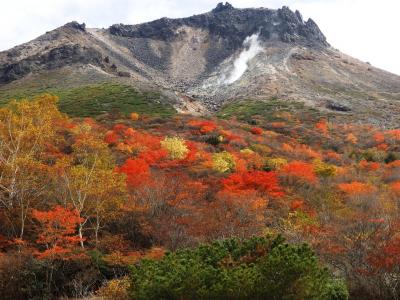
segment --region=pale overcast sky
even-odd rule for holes
[[[167,16],[172,18],[190,16],[208,11],[217,6],[218,0],[82,0],[0,0],[0,51],[8,49],[14,46],[30,40],[48,31],[73,20],[86,23],[88,27],[107,27],[116,23],[134,24],[148,21]],[[286,5],[293,9],[299,9],[305,19],[311,17],[316,21],[332,46],[348,54],[379,67],[400,75],[400,38],[399,34],[400,24],[400,0],[243,0],[230,0],[231,4],[236,7],[258,7],[277,8]]]

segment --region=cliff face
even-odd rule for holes
[[[46,74],[52,73],[51,82],[45,86],[91,83],[110,80],[139,87],[143,86],[166,91],[173,96],[183,111],[188,98],[210,111],[218,110],[225,102],[243,98],[264,99],[274,97],[301,101],[316,108],[343,114],[353,114],[359,119],[382,124],[394,116],[400,116],[400,109],[397,104],[400,99],[400,77],[378,69],[341,53],[331,47],[315,22],[311,19],[304,21],[299,11],[293,12],[287,6],[277,10],[262,8],[236,9],[228,3],[221,3],[210,12],[186,18],[176,19],[164,18],[143,24],[133,25],[116,24],[106,29],[91,29],[82,24],[72,22],[47,33],[32,41],[0,53],[0,89],[41,83]],[[58,80],[56,74],[62,74]]]
[[[272,10],[263,8],[255,9],[235,9],[228,3],[224,4],[220,3],[215,9],[208,13],[180,19],[172,19],[164,18],[148,23],[136,25],[126,25],[120,24],[112,25],[108,30],[111,35],[133,38],[142,38],[166,41],[173,41],[179,39],[182,33],[179,29],[183,27],[189,27],[208,31],[212,38],[223,39],[228,49],[238,49],[246,37],[258,32],[262,41],[275,40],[286,42],[298,43],[306,46],[325,47],[329,46],[325,37],[311,18],[305,23],[299,11],[293,12],[287,6],[277,10]]]
[[[134,56],[147,65],[164,72],[175,58],[176,47],[184,48],[188,46],[192,49],[183,49],[179,54],[184,56],[183,60],[191,58],[186,56],[194,56],[198,60],[204,59],[206,65],[200,67],[204,71],[197,75],[206,75],[226,59],[235,53],[243,47],[243,42],[247,37],[257,34],[260,42],[280,42],[318,49],[329,47],[325,37],[311,18],[305,23],[297,10],[294,14],[287,6],[277,10],[263,9],[235,9],[228,3],[224,4],[220,3],[215,9],[208,13],[180,19],[171,19],[165,18],[139,25],[127,25],[119,24],[113,25],[105,32],[114,39],[123,44],[131,51]],[[186,45],[181,45],[183,41]],[[153,50],[158,47],[157,51]]]

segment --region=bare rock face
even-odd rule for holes
[[[11,64],[5,64],[0,66],[0,84],[8,83],[12,81],[17,80],[32,72],[44,69],[50,70],[77,63],[100,65],[102,60],[101,54],[93,48],[87,48],[77,44],[65,44],[67,45],[62,45],[47,52],[42,54],[34,55]]]
[[[65,23],[64,27],[68,27],[79,30],[85,32],[86,30],[86,25],[85,23],[79,24],[78,22],[74,21],[71,22],[66,24]]]
[[[219,3],[215,9],[208,13],[194,16],[188,18],[176,19],[163,18],[152,22],[136,25],[127,25],[119,24],[113,25],[108,29],[110,34],[117,36],[135,38],[147,38],[165,41],[179,39],[180,34],[178,29],[184,26],[201,29],[209,31],[211,36],[221,38],[226,40],[226,46],[236,49],[241,47],[243,41],[246,37],[258,32],[260,32],[260,37],[263,41],[272,40],[279,40],[290,43],[300,43],[306,45],[318,47],[325,47],[329,46],[324,36],[314,21],[310,19],[306,22],[304,22],[301,15],[298,11],[295,13],[285,6],[281,9],[273,10],[263,8],[255,9],[236,9],[230,4]]]

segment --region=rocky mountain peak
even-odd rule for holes
[[[106,29],[86,28],[85,24],[74,21],[54,30],[50,31],[34,40],[0,53],[0,91],[15,85],[34,84],[43,86],[43,78],[50,78],[53,87],[110,81],[164,91],[167,98],[181,106],[182,110],[195,111],[217,111],[224,103],[238,99],[264,99],[274,97],[281,99],[296,100],[344,114],[349,112],[363,116],[370,112],[359,105],[366,99],[385,98],[378,110],[391,113],[399,105],[391,105],[391,99],[397,99],[400,94],[400,77],[378,70],[370,65],[353,59],[330,47],[323,33],[312,19],[304,20],[300,12],[285,6],[279,9],[257,8],[236,8],[227,2],[221,2],[212,11],[179,19],[164,18],[136,25],[116,24]],[[385,119],[387,115],[383,114],[377,120]]]
[[[294,12],[285,6],[277,10],[273,10],[264,8],[250,9],[237,9],[227,2],[225,4],[219,3],[215,9],[208,13],[193,16],[186,18],[174,19],[164,18],[143,24],[133,25],[116,24],[111,26],[108,30],[112,35],[133,38],[147,38],[165,41],[172,41],[180,38],[180,33],[179,28],[186,27],[195,28],[208,31],[212,37],[221,38],[227,40],[230,48],[236,49],[242,45],[243,40],[247,37],[259,32],[261,40],[265,41],[272,40],[276,40],[288,43],[296,43],[312,47],[325,47],[329,46],[324,35],[319,29],[315,22],[311,20],[304,22],[300,12]]]
[[[228,2],[225,3],[221,2],[212,10],[212,13],[217,13],[227,10],[231,10],[235,8]]]
[[[66,28],[70,28],[85,32],[86,30],[86,24],[84,23],[81,24],[76,21],[72,21],[72,22],[67,23],[62,27]]]

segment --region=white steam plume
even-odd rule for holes
[[[244,40],[243,45],[247,48],[241,52],[238,58],[234,61],[233,65],[233,69],[229,76],[221,81],[225,84],[231,84],[238,80],[244,74],[248,67],[248,62],[252,59],[259,53],[264,50],[263,49],[258,39],[259,35],[260,34],[256,33],[248,37]]]

